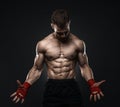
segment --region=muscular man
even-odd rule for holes
[[[100,99],[104,95],[99,86],[106,80],[103,80],[99,82],[95,82],[92,70],[89,65],[87,56],[86,51],[85,42],[70,32],[70,19],[68,14],[66,10],[62,9],[58,9],[53,12],[53,13],[51,17],[51,26],[54,31],[54,32],[50,34],[46,37],[37,43],[36,48],[36,56],[34,62],[34,64],[30,71],[29,71],[25,81],[22,85],[19,79],[17,82],[19,85],[18,89],[12,94],[11,93],[11,97],[13,97],[13,101],[16,103],[21,101],[21,103],[23,103],[26,95],[31,85],[39,79],[43,70],[43,64],[45,63],[47,66],[47,81],[44,93],[43,100],[43,107],[72,107],[83,107],[82,102],[81,94],[79,88],[79,87],[76,81],[76,74],[75,67],[78,62],[79,66],[82,76],[86,81],[89,85],[91,94],[90,95],[90,100],[94,100],[95,101]]]

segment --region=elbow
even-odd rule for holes
[[[83,78],[86,73],[91,71],[91,68],[86,64],[82,65],[81,64],[80,68],[82,76],[83,76]]]
[[[41,70],[37,70],[34,75],[34,78],[39,79],[41,75],[43,69],[39,69]]]

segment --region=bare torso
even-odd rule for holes
[[[75,42],[77,38],[71,34],[70,35],[69,39],[64,42],[62,42],[54,37],[54,34],[52,34],[50,35],[44,39],[43,39],[42,43],[43,41],[45,52],[44,54],[45,58],[45,62],[47,66],[47,72],[48,78],[55,79],[70,79],[75,77],[75,67],[77,60],[77,47],[75,43]]]

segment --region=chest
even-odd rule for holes
[[[46,51],[45,55],[48,60],[51,60],[56,59],[61,57],[69,59],[74,59],[76,57],[77,53],[76,49],[77,51],[75,44],[73,43],[63,43],[51,42],[53,43],[49,43],[46,47]]]

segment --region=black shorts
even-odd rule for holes
[[[64,79],[60,80],[52,79],[48,79],[47,83],[46,84],[44,93],[43,98],[43,107],[83,107],[83,103],[82,98],[79,87],[75,79]]]

